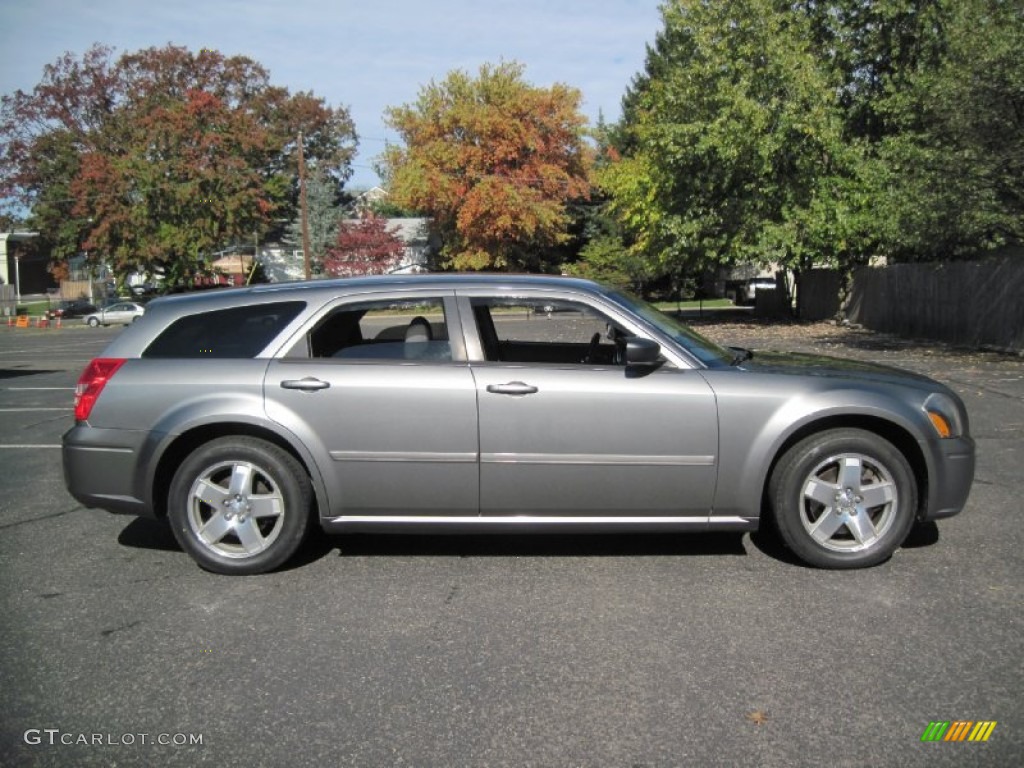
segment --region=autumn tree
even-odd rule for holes
[[[289,216],[294,209],[295,139],[303,131],[307,157],[339,180],[347,178],[356,135],[346,110],[331,108],[310,93],[292,93],[271,84],[266,70],[248,58],[205,50],[198,54],[177,46],[147,49],[113,59],[111,49],[96,45],[78,60],[69,53],[44,70],[43,80],[30,92],[5,96],[0,107],[0,200],[31,209],[33,223],[53,244],[56,255],[65,256],[83,248],[122,277],[130,270],[160,267],[172,282],[184,282],[207,269],[210,252],[268,229],[271,217]]]
[[[444,81],[423,86],[415,103],[389,109],[385,119],[401,138],[404,145],[388,147],[381,161],[391,200],[399,206],[421,211],[432,218],[444,241],[443,255],[451,267],[476,270],[487,269],[547,270],[555,267],[553,249],[569,239],[567,203],[588,196],[590,156],[582,134],[587,119],[580,113],[580,92],[558,83],[546,89],[525,83],[521,64],[504,63],[482,66],[476,78],[462,71],[450,72]]]
[[[387,219],[370,213],[356,220],[343,220],[339,225],[335,246],[328,251],[324,261],[325,272],[334,276],[351,276],[389,273],[399,265],[404,251],[404,242],[388,226]]]

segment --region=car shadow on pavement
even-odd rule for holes
[[[169,525],[165,519],[135,518],[122,530],[118,537],[118,543],[123,546],[139,549],[145,549],[163,551],[181,551],[174,537]]]
[[[770,558],[787,564],[804,568],[813,568],[796,557],[785,545],[772,525],[767,525],[751,534],[750,540],[757,549]],[[931,546],[937,543],[939,539],[939,529],[935,522],[919,522],[914,525],[902,545],[903,549],[911,549]]]
[[[185,556],[177,542],[166,519],[135,518],[120,533],[117,540],[120,545],[136,549],[173,552],[178,552]],[[337,549],[341,538],[328,536],[320,531],[314,529],[296,553],[278,571],[287,571],[316,561],[324,557],[333,549]]]
[[[293,570],[320,560],[335,550],[342,558],[405,556],[440,557],[542,557],[745,556],[744,534],[724,532],[693,534],[603,534],[459,535],[357,534],[331,535],[314,529],[298,551],[278,571]],[[120,545],[137,549],[182,552],[165,520],[138,518],[131,521],[117,537]],[[750,534],[750,543],[769,558],[789,565],[807,567],[786,548],[770,526]],[[912,529],[902,548],[920,548],[934,545],[940,538],[936,523],[919,523]]]
[[[488,535],[330,534],[313,529],[299,549],[277,572],[289,571],[316,562],[335,550],[343,558],[410,556],[435,557],[557,557],[742,556],[746,554],[742,533],[663,534],[575,534]],[[135,518],[118,535],[118,543],[125,547],[158,551],[182,552],[166,520]]]
[[[407,556],[446,557],[535,557],[700,556],[745,555],[742,533],[703,533],[698,535],[676,534],[533,534],[454,535],[352,534],[330,537],[342,557]]]
[[[752,545],[763,554],[772,559],[786,564],[804,568],[810,567],[796,556],[785,546],[774,527],[768,524],[751,533],[750,538]]]
[[[932,546],[938,543],[940,537],[938,524],[932,520],[928,522],[919,522],[915,524],[910,533],[902,545],[903,548],[918,548]]]

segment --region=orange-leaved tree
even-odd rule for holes
[[[557,246],[569,240],[567,204],[588,197],[591,152],[584,140],[586,118],[580,112],[581,94],[575,89],[559,84],[546,88],[532,86],[523,80],[523,66],[505,61],[496,66],[482,65],[477,78],[461,71],[450,72],[444,81],[423,86],[415,103],[389,109],[385,120],[400,136],[404,145],[387,147],[380,163],[393,203],[429,214],[444,243],[443,255],[450,266],[460,269],[509,269],[545,271],[552,268]]]

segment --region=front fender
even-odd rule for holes
[[[924,399],[897,389],[891,390],[873,386],[839,387],[812,383],[800,387],[794,380],[789,387],[747,380],[726,379],[716,382],[710,374],[709,381],[717,394],[720,429],[720,478],[712,515],[755,518],[760,515],[764,488],[773,465],[780,453],[797,434],[805,434],[818,422],[823,428],[843,422],[850,424],[883,422],[905,432],[921,446],[929,478],[935,471],[933,452],[928,449],[930,425],[920,406]]]

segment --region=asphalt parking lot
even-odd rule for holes
[[[816,350],[903,365],[948,382],[967,402],[980,455],[975,484],[964,514],[917,530],[891,561],[865,571],[834,573],[801,567],[769,535],[510,537],[315,536],[286,570],[253,578],[206,574],[182,553],[163,525],[82,508],[63,489],[58,445],[71,420],[72,391],[80,371],[119,329],[0,329],[0,765],[457,766],[889,766],[1021,765],[1024,760],[1022,603],[1024,504],[1017,477],[1024,462],[1024,359],[907,342],[848,328],[703,323],[704,333],[745,346]],[[987,743],[920,741],[930,721],[997,721]]]

